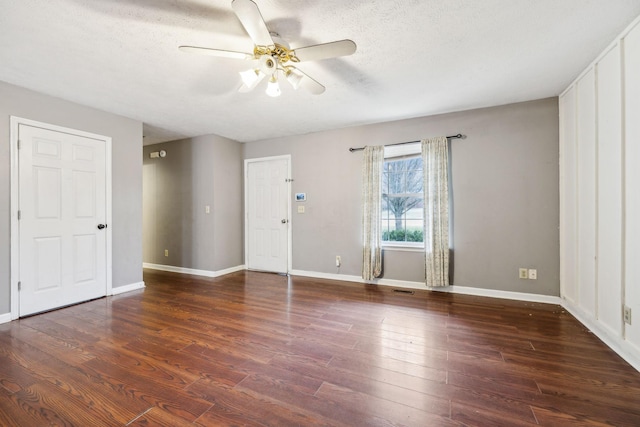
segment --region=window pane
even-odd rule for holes
[[[421,157],[420,156],[385,161],[383,177],[382,226],[382,240],[389,242],[423,242],[423,170]]]
[[[381,229],[382,237],[382,241],[388,241],[389,239],[389,230],[390,232],[389,226],[389,222],[386,220],[382,220],[381,223]]]
[[[423,220],[406,220],[406,241],[413,242],[423,242]]]
[[[385,193],[389,194],[404,193],[404,174],[400,172],[394,171],[386,174],[386,184],[384,181],[382,186],[386,189]]]

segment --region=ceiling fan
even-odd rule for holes
[[[301,86],[313,94],[322,94],[325,90],[324,86],[294,66],[298,62],[318,60],[350,55],[356,51],[356,44],[350,40],[343,40],[293,49],[274,32],[269,31],[255,2],[251,0],[232,0],[232,7],[234,12],[254,43],[253,53],[249,53],[194,46],[179,46],[180,50],[184,52],[238,59],[251,60],[253,63],[251,68],[240,73],[243,82],[239,92],[248,92],[254,89],[264,78],[268,78],[268,84],[266,94],[273,97],[279,96],[281,92],[278,82],[278,78],[285,78],[296,90]]]

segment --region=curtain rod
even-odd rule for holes
[[[384,145],[387,146],[392,146],[408,144],[422,142],[420,141],[410,141],[406,142],[403,142]],[[463,138],[463,134],[456,134],[458,135],[446,136],[446,138],[451,139],[458,139]],[[364,147],[360,147],[358,148],[349,148],[350,153],[351,152],[364,150],[366,148]]]

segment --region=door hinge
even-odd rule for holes
[[[21,210],[18,210],[17,213],[17,219],[20,220],[21,220]]]
[[[21,140],[18,139],[17,142],[17,149],[20,150],[21,148]]]
[[[285,179],[285,182],[292,182],[295,180],[291,179]]]
[[[21,281],[19,281],[18,284],[18,291],[21,291]]]

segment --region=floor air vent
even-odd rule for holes
[[[398,293],[414,295],[414,291],[401,289],[394,289],[393,292]]]

